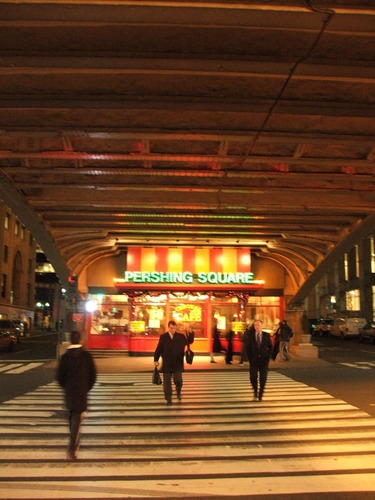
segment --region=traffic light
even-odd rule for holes
[[[67,306],[73,308],[71,309],[75,309],[77,301],[78,291],[78,277],[76,276],[70,275],[68,278],[68,291],[66,299],[67,301]]]
[[[71,275],[68,277],[69,289],[69,294],[73,295],[77,293],[78,277],[76,276]]]

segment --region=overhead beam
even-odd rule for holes
[[[94,161],[101,162],[105,161],[142,162],[170,162],[205,163],[218,162],[224,164],[233,164],[238,159],[238,155],[220,155],[166,154],[149,153],[150,147],[147,140],[142,141],[143,147],[142,152],[116,153],[100,153],[102,152],[89,153],[77,151],[42,151],[38,152],[16,151],[0,151],[0,158],[17,159],[34,159],[73,160]],[[354,162],[356,166],[362,166],[371,169],[375,168],[369,161],[369,159],[333,159],[329,158],[325,159],[323,166],[321,158],[299,158],[301,157],[274,155],[276,156],[249,156],[245,158],[243,164],[270,164],[275,165],[279,162],[288,162],[293,165],[314,166],[318,166],[323,170],[332,166],[342,166]],[[43,168],[33,168],[33,172],[43,171]],[[110,173],[119,171],[108,166]],[[86,175],[89,167],[80,172]],[[62,171],[67,171],[67,167],[60,167]],[[80,169],[74,169],[75,174],[79,173]],[[53,170],[58,173],[59,166]],[[31,170],[23,168],[24,173]]]
[[[36,130],[27,127],[21,130],[9,129],[0,129],[0,137],[18,138],[22,137],[31,138],[52,138],[61,137],[61,134],[75,138],[84,138],[97,141],[116,140],[123,140],[134,141],[138,140],[179,141],[209,142],[214,141],[218,142],[223,141],[244,143],[248,143],[249,139],[257,133],[251,132],[241,133],[237,131],[225,130],[225,133],[221,132],[194,131],[194,133],[187,131],[183,132],[166,130],[162,132],[142,131],[133,132],[125,130],[112,129],[107,127],[104,129],[95,131],[90,128],[80,129],[64,129],[58,135],[55,131],[45,130]],[[301,131],[297,134],[293,132],[283,131],[271,132],[273,131],[264,131],[258,139],[258,143],[295,144],[296,148],[300,143],[308,144],[331,145],[336,145],[341,144],[357,146],[371,146],[372,151],[374,139],[372,134],[364,135],[357,135],[330,133],[318,134],[320,133],[309,133]],[[374,158],[370,157],[368,161],[374,161]]]

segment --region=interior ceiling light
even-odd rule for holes
[[[348,174],[353,174],[357,173],[355,171],[355,167],[350,165],[348,166],[343,166],[341,170],[342,170],[343,173]]]

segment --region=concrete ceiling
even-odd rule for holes
[[[0,194],[28,224],[64,281],[70,273],[78,274],[100,257],[121,254],[129,245],[250,246],[257,255],[280,262],[291,276],[296,290],[318,281],[331,259],[375,226],[375,9],[373,0],[238,2],[182,1],[0,1]]]

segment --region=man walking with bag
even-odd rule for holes
[[[154,354],[154,363],[155,367],[159,367],[159,358],[162,357],[162,366],[160,372],[163,373],[163,387],[165,400],[167,405],[172,405],[172,377],[176,388],[177,395],[177,399],[181,401],[181,391],[183,383],[182,373],[184,370],[184,358],[185,346],[194,342],[194,333],[191,331],[186,333],[186,335],[176,332],[177,326],[175,321],[170,320],[168,324],[168,331],[160,336],[159,341]]]

